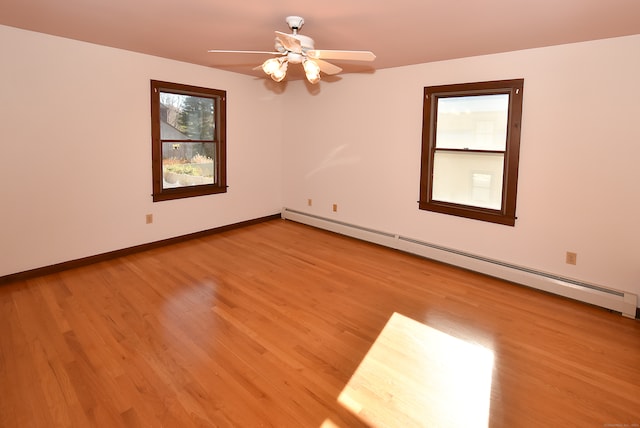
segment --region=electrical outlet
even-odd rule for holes
[[[573,252],[566,252],[566,263],[572,265],[576,265],[577,263],[577,253]]]
[[[150,224],[153,223],[153,214],[146,214],[146,224]]]
[[[312,199],[308,199],[308,204],[307,202],[308,206],[312,206]]]
[[[333,204],[332,208],[333,212],[337,212],[338,208],[338,205],[337,204]]]

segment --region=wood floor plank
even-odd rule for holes
[[[610,424],[640,424],[640,322],[584,304],[285,220],[273,220],[59,273],[0,286],[0,427],[139,427],[156,426],[205,427],[334,427],[489,426],[494,427],[585,426],[601,427]],[[473,399],[464,382],[483,372],[488,383]],[[477,348],[492,363],[473,369],[478,360],[468,359]],[[474,418],[474,409],[486,402],[488,406]]]

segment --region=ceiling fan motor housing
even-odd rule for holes
[[[303,52],[305,52],[308,50],[313,50],[314,48],[314,40],[310,37],[298,34],[297,35],[293,35],[293,38],[294,37],[300,41],[302,48]]]
[[[310,37],[304,35],[298,34],[289,34],[288,37],[296,39],[300,42],[301,52],[293,52],[289,51],[282,43],[280,39],[277,36],[275,42],[275,50],[284,54],[288,52],[289,54],[294,53],[305,55],[310,50],[314,50],[314,40]]]

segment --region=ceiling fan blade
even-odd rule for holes
[[[377,57],[370,51],[358,51],[336,50],[307,50],[307,57],[315,59],[331,59],[344,60],[367,61],[372,61]]]
[[[208,50],[209,53],[226,53],[257,54],[282,55],[281,54],[281,52],[256,51],[234,50]]]
[[[283,47],[288,51],[298,53],[302,53],[302,46],[300,40],[294,37],[290,34],[283,33],[275,30],[276,37],[276,41],[277,39]]]
[[[343,69],[339,67],[326,61],[325,61],[318,59],[313,59],[313,61],[317,63],[321,71],[328,75],[334,75],[340,73]]]

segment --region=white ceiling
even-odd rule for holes
[[[301,15],[306,21],[301,33],[314,38],[316,49],[372,50],[378,58],[372,63],[331,61],[348,72],[372,72],[379,69],[464,57],[636,34],[640,34],[640,0],[305,0],[0,0],[0,24],[252,75],[260,76],[262,72],[251,70],[266,58],[259,55],[217,54],[206,53],[210,49],[251,50],[273,51],[274,31],[290,32],[284,20],[287,15]]]

